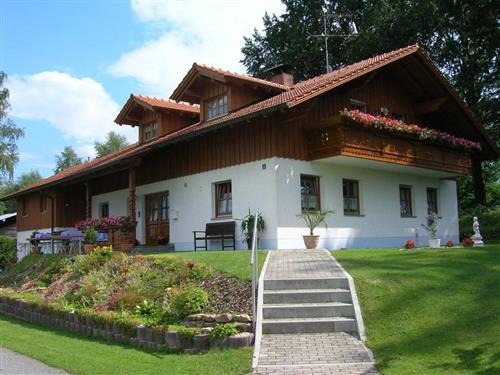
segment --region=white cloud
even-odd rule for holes
[[[11,116],[29,119],[46,120],[60,130],[65,138],[75,140],[79,143],[86,143],[104,139],[107,132],[114,130],[126,136],[129,141],[136,141],[137,135],[137,130],[130,127],[120,127],[112,122],[120,109],[100,83],[90,78],[77,78],[65,73],[54,71],[48,71],[26,76],[11,76],[9,84],[10,96],[10,102],[12,109]]]
[[[182,1],[132,0],[132,9],[141,21],[157,26],[163,24],[167,29],[159,38],[147,42],[142,46],[121,56],[109,69],[116,76],[136,78],[147,89],[160,96],[169,96],[194,61],[244,73],[244,68],[239,61],[243,58],[240,50],[243,44],[243,36],[249,36],[255,27],[262,28],[262,18],[265,12],[280,14],[285,10],[280,0],[226,0],[198,1],[192,0]]]

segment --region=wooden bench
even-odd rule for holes
[[[194,250],[197,251],[197,249],[203,249],[208,250],[208,240],[222,240],[222,250],[225,250],[227,248],[231,248],[235,251],[235,234],[236,224],[234,220],[229,222],[225,222],[207,223],[204,231],[193,231],[194,241]],[[204,241],[202,245],[197,245],[198,241]],[[226,240],[230,240],[230,242],[227,246],[225,243]]]

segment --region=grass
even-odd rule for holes
[[[389,249],[380,250],[334,251],[333,254],[354,277],[366,328],[367,344],[374,352],[379,371],[384,374],[500,374],[500,244],[479,248],[453,249],[425,249],[412,251]]]
[[[82,338],[65,332],[51,330],[44,327],[8,318],[0,314],[0,347],[5,347],[43,362],[51,366],[63,369],[72,374],[87,374],[91,375],[100,374],[115,374],[119,375],[128,374],[243,374],[250,372],[251,364],[252,348],[213,350],[205,354],[165,354],[107,342],[100,340]]]
[[[155,254],[150,256],[175,256],[194,261],[195,262],[202,262],[207,264],[220,271],[227,276],[237,277],[244,280],[251,280],[252,274],[252,269],[250,263],[251,251],[227,251],[208,251],[186,252],[178,252],[163,254]],[[258,251],[259,270],[261,270],[267,254],[266,251]]]

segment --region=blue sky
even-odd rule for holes
[[[95,1],[47,1],[1,0],[1,33],[0,68],[10,76],[6,84],[11,93],[11,118],[27,133],[19,143],[20,159],[14,176],[36,168],[45,178],[53,173],[54,155],[70,144],[84,157],[93,157],[93,142],[102,139],[109,130],[117,130],[126,136],[131,142],[135,141],[137,130],[113,124],[113,119],[131,92],[167,97],[194,61],[209,64],[234,71],[245,72],[240,62],[243,35],[249,35],[254,27],[260,28],[264,12],[279,13],[284,9],[279,0],[259,0],[250,2],[238,0],[158,1],[135,0]]]

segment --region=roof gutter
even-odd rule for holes
[[[212,131],[230,126],[240,122],[275,112],[288,107],[287,103],[283,103],[269,108],[240,117],[212,126],[208,126],[205,128],[191,132],[185,134],[153,145],[139,152],[104,165],[96,167],[86,171],[65,177],[59,180],[42,185],[20,192],[15,192],[0,198],[0,201],[4,201],[12,199],[30,192],[43,190],[81,177],[90,175],[96,172],[102,171],[108,168],[121,164],[126,160],[142,156],[154,150],[162,148],[172,144],[177,143],[190,138],[208,133]]]

